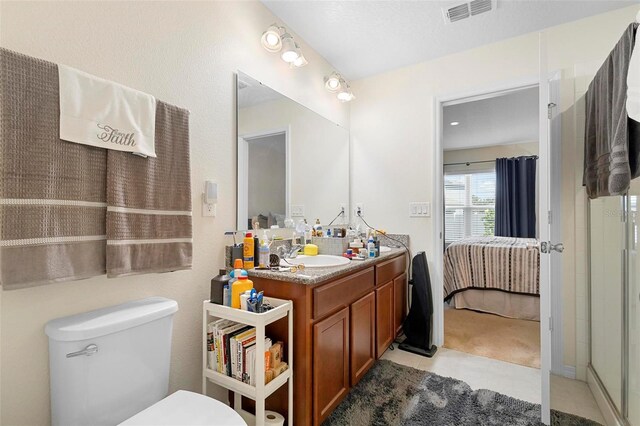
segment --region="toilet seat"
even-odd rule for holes
[[[197,393],[181,390],[170,395],[153,405],[121,423],[120,426],[211,426],[215,425],[224,426],[247,426],[241,416],[226,404],[209,397]]]

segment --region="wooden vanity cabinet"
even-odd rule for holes
[[[322,423],[349,391],[350,385],[349,381],[350,343],[349,308],[344,308],[329,317],[316,323],[313,327],[313,367],[314,399],[313,403],[314,409],[314,424]]]
[[[401,304],[398,298],[406,293],[406,255],[400,254],[390,259],[385,259],[362,269],[315,284],[302,284],[258,277],[252,277],[256,289],[264,291],[266,295],[293,301],[294,336],[294,397],[294,415],[293,424],[303,426],[318,426],[327,418],[395,339],[396,333],[400,328],[405,315],[404,296]],[[267,399],[267,408],[286,414],[287,403],[286,393],[276,392]]]
[[[399,276],[393,279],[394,297],[394,337],[399,335],[402,330],[403,323],[406,316],[407,296],[408,287],[407,274],[404,272]]]
[[[393,281],[390,281],[376,289],[376,355],[378,359],[389,347],[395,338],[394,325],[394,299],[393,301],[394,292]]]
[[[376,359],[376,348],[375,344],[376,338],[375,331],[376,327],[376,303],[375,293],[373,291],[354,303],[350,307],[350,382],[351,386],[355,386],[373,364]]]

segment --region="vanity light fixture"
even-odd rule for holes
[[[292,63],[300,57],[300,50],[293,38],[289,33],[284,33],[281,38],[282,44],[282,50],[281,57],[284,61],[288,63]]]
[[[338,93],[338,99],[342,102],[348,102],[353,100],[356,98],[348,84],[347,84],[345,88]]]
[[[337,98],[342,102],[348,102],[356,98],[350,88],[350,86],[340,74],[334,71],[333,73],[324,79],[325,87],[329,92],[333,93],[337,93]]]
[[[290,63],[291,67],[298,67],[296,68],[302,67],[308,64],[308,62],[302,53],[300,51],[300,55],[297,59]]]
[[[262,34],[261,43],[266,50],[272,53],[276,53],[281,52],[280,56],[285,62],[289,63],[291,67],[303,67],[309,63],[303,55],[299,46],[285,28],[274,23],[268,27],[266,31]]]
[[[275,53],[281,50],[282,46],[281,35],[284,29],[283,27],[280,27],[275,24],[273,24],[267,28],[267,30],[262,34],[261,41],[264,48],[271,53]]]
[[[340,88],[341,84],[340,82],[341,78],[339,74],[337,72],[333,72],[330,76],[326,77],[325,78],[325,85],[326,89],[333,93],[337,92]]]

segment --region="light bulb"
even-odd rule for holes
[[[334,72],[329,77],[325,78],[325,87],[331,92],[335,92],[340,88],[341,84],[341,80],[340,75]]]
[[[294,67],[302,67],[308,64],[308,62],[302,53],[300,53],[300,56],[290,64]]]
[[[282,43],[282,52],[281,56],[284,61],[288,63],[292,63],[301,56],[298,48],[290,34],[286,33],[281,37]]]
[[[350,101],[355,98],[350,88],[350,86],[344,79],[340,78],[340,85],[341,89],[339,91],[337,95],[337,98],[342,102],[346,102]]]
[[[268,51],[274,53],[279,51],[282,47],[282,43],[280,35],[280,29],[277,25],[273,24],[263,33],[261,38],[261,42],[264,48]]]
[[[280,40],[279,36],[278,36],[272,32],[270,32],[266,34],[266,40],[267,44],[271,47],[277,46]]]

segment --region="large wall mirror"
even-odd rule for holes
[[[285,219],[290,218],[297,222],[304,217],[311,224],[318,218],[324,224],[328,223],[340,212],[341,206],[349,213],[349,131],[290,99],[242,72],[237,73],[237,132],[238,136],[237,163],[238,174],[237,179],[237,230],[253,229],[257,221],[260,228],[285,227]]]

